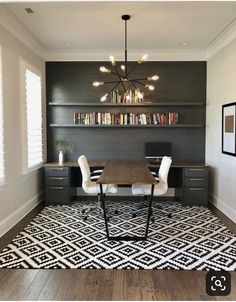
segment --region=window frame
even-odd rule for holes
[[[2,48],[0,44],[0,104],[2,112],[2,122],[0,126],[1,127],[2,125],[2,151],[1,149],[3,160],[3,175],[4,176],[0,177],[0,191],[6,184],[6,167],[5,162],[6,164],[5,153],[5,124],[4,117],[5,119],[4,111],[4,107],[3,84],[3,65]]]
[[[21,94],[22,104],[21,108],[22,124],[22,151],[23,157],[22,155],[23,161],[22,160],[23,166],[22,168],[23,172],[23,176],[26,176],[36,172],[43,166],[44,160],[44,149],[43,144],[44,138],[43,115],[43,82],[42,84],[43,78],[41,72],[36,68],[23,59],[21,57],[20,59],[20,76]],[[40,77],[41,83],[41,119],[42,141],[42,161],[38,164],[32,167],[28,167],[28,143],[27,122],[28,124],[27,117],[27,111],[26,78],[26,74],[27,70],[31,71],[31,72]]]

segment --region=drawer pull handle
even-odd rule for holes
[[[190,178],[191,181],[201,181],[205,179],[202,178]]]
[[[63,180],[63,178],[61,177],[50,177],[50,179],[57,180]]]
[[[63,168],[50,168],[50,170],[52,170],[61,171],[65,169]]]
[[[63,190],[63,187],[50,187],[50,189],[55,190]]]
[[[191,191],[202,191],[206,189],[203,188],[190,188]]]
[[[202,168],[192,168],[189,170],[194,171],[204,171],[204,169]]]

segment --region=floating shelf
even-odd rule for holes
[[[176,103],[178,102],[166,103],[162,102],[158,103],[149,103],[147,102],[134,104],[124,103],[82,103],[70,102],[66,103],[64,102],[49,102],[49,105],[52,106],[58,106],[85,107],[149,107],[168,106],[202,106],[205,104],[202,102],[191,102],[193,103],[182,102]]]
[[[63,124],[50,124],[50,127],[57,128],[202,128],[205,126],[202,124],[185,124],[167,125],[103,125],[85,125]]]

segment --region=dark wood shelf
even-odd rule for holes
[[[61,102],[49,102],[49,105],[52,106],[58,106],[85,107],[150,107],[169,106],[202,106],[205,104],[202,102],[191,102],[193,103],[182,102],[176,103],[178,102],[167,103],[169,102],[151,103],[140,103],[136,104],[122,103],[85,103],[67,102],[69,103]]]
[[[57,128],[202,128],[205,126],[202,124],[185,124],[167,125],[103,125],[85,125],[63,124],[50,124],[50,127]]]

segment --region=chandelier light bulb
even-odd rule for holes
[[[115,59],[113,55],[109,55],[111,56],[109,58],[113,66],[117,65],[116,64]]]
[[[138,61],[139,64],[142,64],[146,59],[147,61],[148,55],[149,54],[146,54],[142,55],[142,56]]]
[[[145,85],[145,87],[149,89],[151,91],[152,91],[156,88],[152,85]]]
[[[146,79],[149,81],[155,81],[159,79],[159,76],[158,75],[154,75],[149,77]]]
[[[124,72],[125,70],[125,65],[121,65],[120,67]]]
[[[100,66],[99,70],[104,73],[110,73],[111,71],[104,66]]]
[[[101,103],[102,102],[105,102],[107,98],[108,94],[106,94],[100,98]]]
[[[93,84],[94,87],[98,87],[103,85],[105,83],[103,82],[94,81]]]

